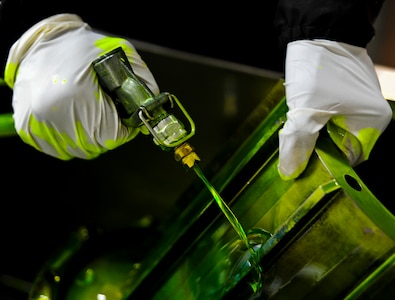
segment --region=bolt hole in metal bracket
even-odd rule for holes
[[[232,143],[232,154],[210,177],[210,181],[226,201],[246,231],[261,229],[264,234],[254,235],[254,246],[261,269],[260,281],[255,290],[251,284],[252,277],[244,251],[236,254],[238,237],[222,214],[206,189],[195,190],[176,215],[160,226],[166,229],[146,254],[139,262],[139,268],[128,275],[127,281],[119,281],[122,287],[122,299],[334,299],[363,299],[372,295],[380,299],[387,299],[394,291],[395,218],[370,191],[346,161],[329,137],[321,137],[305,172],[297,180],[283,181],[277,173],[278,153],[278,133],[285,120],[286,109],[285,98],[281,93],[274,92],[273,100],[266,97],[256,111],[269,113],[255,116],[260,122],[247,122],[248,128],[253,124],[255,129],[242,139]],[[102,265],[91,264],[91,270],[96,273],[101,271]],[[100,288],[100,282],[92,282],[90,287],[95,290]],[[282,91],[282,81],[275,87]]]
[[[295,299],[337,299],[344,297],[354,299],[356,294],[366,296],[373,292],[381,296],[389,294],[387,280],[395,277],[393,269],[384,266],[393,266],[392,259],[395,249],[395,218],[369,190],[345,159],[340,151],[327,135],[318,140],[316,149],[305,172],[297,180],[285,181],[280,179],[277,171],[278,155],[278,133],[285,120],[286,105],[283,97],[270,113],[243,142],[233,155],[211,179],[212,184],[220,191],[223,198],[229,200],[229,205],[245,229],[261,228],[273,235],[265,238],[261,245],[254,247],[259,257],[262,270],[260,290],[251,289],[251,275],[243,264],[238,264],[243,270],[238,273],[235,267],[240,260],[229,260],[236,236],[224,218],[219,215],[213,219],[211,211],[216,207],[203,189],[189,204],[179,219],[184,225],[184,237],[188,236],[188,248],[177,249],[180,243],[170,245],[171,251],[177,256],[163,256],[161,266],[166,261],[173,266],[164,272],[160,267],[153,268],[147,280],[142,280],[130,299],[147,289],[153,278],[160,282],[151,296],[156,299],[272,299],[291,297]],[[186,218],[194,223],[185,227]],[[195,227],[197,223],[200,229],[198,235]],[[201,210],[196,208],[205,203]],[[376,289],[381,284],[382,288]]]

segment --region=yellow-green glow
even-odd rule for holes
[[[19,65],[15,63],[11,62],[7,62],[4,75],[4,79],[7,84],[10,88],[13,88],[14,86],[16,75],[17,69]]]
[[[22,140],[36,149],[40,151],[43,151],[36,141],[37,138],[45,141],[55,149],[58,154],[57,158],[64,160],[69,160],[73,158],[66,149],[71,148],[78,148],[84,152],[86,156],[85,159],[92,159],[107,151],[107,150],[94,145],[88,142],[88,137],[80,122],[76,122],[75,127],[76,137],[75,135],[75,140],[70,137],[65,133],[60,133],[55,129],[50,127],[46,124],[37,120],[32,114],[29,121],[29,127],[32,133],[30,134],[21,129],[18,133]],[[106,145],[117,146],[117,141],[107,141]]]
[[[101,39],[100,39],[95,42],[95,46],[103,51],[101,55],[105,54],[109,51],[118,47],[121,46],[127,56],[130,57],[133,52],[133,49],[127,44],[125,39],[121,38],[113,37],[109,37],[107,36]]]
[[[378,129],[370,127],[360,129],[357,135],[352,134],[346,122],[346,117],[337,117],[328,123],[328,131],[332,139],[335,143],[348,158],[356,155],[359,157],[354,157],[354,162],[367,160],[374,146],[380,135],[380,131]]]
[[[195,164],[193,167],[193,169],[197,175],[203,182],[206,186],[214,198],[217,203],[219,207],[226,217],[241,239],[245,244],[247,248],[251,248],[246,234],[243,228],[238,220],[231,210],[227,205],[219,194],[216,190],[207,179],[204,175],[200,168]]]
[[[291,180],[296,178],[306,169],[309,159],[308,157],[307,159],[296,168],[292,174],[288,175],[283,174],[279,169],[278,172],[278,173],[281,179],[286,181]]]
[[[358,140],[360,140],[362,145],[362,151],[365,159],[366,161],[369,157],[371,150],[372,152],[373,147],[381,134],[379,130],[375,128],[364,128],[359,131],[358,136]]]

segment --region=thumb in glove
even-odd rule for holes
[[[368,159],[371,151],[377,140],[389,123],[392,117],[392,110],[382,94],[373,64],[364,48],[331,41],[315,40],[313,41],[298,41],[289,44],[287,49],[286,68],[286,88],[288,111],[287,120],[279,134],[279,160],[278,169],[280,177],[286,180],[297,178],[305,170],[316,143],[320,131],[326,124],[329,135],[333,141],[344,154],[352,167]]]

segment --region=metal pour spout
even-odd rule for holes
[[[195,134],[195,125],[192,119],[176,97],[171,94],[166,92],[155,95],[135,74],[122,48],[118,47],[93,61],[92,64],[98,76],[100,83],[105,91],[110,95],[118,109],[122,122],[125,126],[137,128],[145,126],[153,138],[154,143],[162,148],[162,150],[170,150],[180,146],[187,140]],[[174,115],[176,111],[181,112],[184,120],[189,124],[189,133],[185,128],[184,124]],[[197,154],[194,160],[188,153],[187,165],[193,165],[193,161],[197,160]],[[185,150],[185,146],[180,148]]]
[[[188,143],[185,143],[180,146],[174,149],[174,157],[176,161],[180,161],[186,166],[189,168],[193,168],[194,167],[196,162],[200,161],[200,157],[195,152],[193,147]]]

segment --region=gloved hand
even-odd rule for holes
[[[312,153],[320,131],[326,124],[330,136],[335,143],[342,151],[352,167],[368,159],[370,153],[377,140],[389,123],[392,117],[392,111],[388,103],[382,95],[379,82],[372,62],[365,48],[358,47],[327,40],[303,40],[289,43],[287,49],[285,67],[285,83],[286,99],[288,108],[287,119],[279,135],[279,161],[278,170],[281,177],[285,180],[297,178],[305,169]]]
[[[114,37],[93,31],[79,16],[72,14],[59,14],[43,20],[32,27],[13,45],[9,53],[4,78],[9,87],[13,89],[13,97],[12,101],[16,131],[23,141],[44,153],[63,160],[68,160],[73,158],[92,159],[131,140],[140,132],[140,128],[128,128],[123,125],[112,100],[102,89],[92,65],[93,60],[110,51],[121,46],[125,52],[137,77],[149,87],[154,94],[159,94],[159,89],[152,74],[131,43],[123,38]]]

